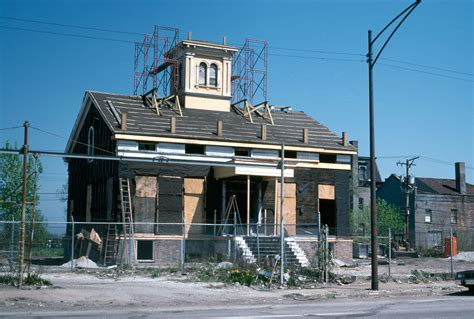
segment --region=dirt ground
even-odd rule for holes
[[[119,275],[113,270],[106,271],[93,269],[70,272],[67,268],[53,267],[43,267],[38,270],[42,277],[52,282],[52,287],[27,288],[21,289],[0,284],[0,313],[9,313],[38,310],[105,309],[112,309],[117,306],[141,309],[155,307],[165,308],[188,307],[203,307],[233,304],[238,305],[254,305],[270,303],[288,303],[313,302],[343,298],[369,298],[407,296],[423,296],[444,295],[467,290],[458,286],[451,280],[443,280],[441,276],[432,276],[428,273],[441,274],[450,272],[450,263],[448,259],[425,258],[395,260],[392,266],[392,279],[386,281],[384,275],[388,270],[388,265],[379,265],[380,280],[379,291],[370,291],[370,261],[358,261],[355,267],[334,267],[333,272],[340,275],[355,276],[356,280],[349,285],[335,282],[327,284],[316,284],[303,289],[275,288],[270,289],[263,286],[248,287],[235,284],[227,284],[215,282],[197,282],[191,279],[189,274],[164,274],[154,278],[144,271],[126,272]],[[474,262],[454,261],[454,270],[474,269]],[[413,275],[413,270],[426,271],[428,275],[422,278]]]

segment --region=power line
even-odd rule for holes
[[[102,151],[106,153],[112,154],[116,154],[115,153],[108,150],[97,147],[89,144],[85,143],[72,139],[59,135],[55,133],[49,132],[39,128],[32,126],[30,126],[30,128],[41,132],[53,136],[80,144],[85,146],[92,147],[93,149]]]
[[[332,58],[323,57],[307,56],[293,55],[285,54],[281,54],[269,53],[269,55],[283,57],[301,58],[308,59],[313,59],[324,60],[335,61],[354,62],[365,62],[364,60],[356,59],[352,59]]]
[[[415,69],[399,66],[394,65],[385,63],[378,63],[381,65],[394,68],[416,72],[432,75],[440,77],[448,78],[458,80],[469,82],[474,82],[474,80],[472,80],[456,77],[446,75],[442,75],[442,74],[425,71]]]
[[[111,38],[93,36],[51,31],[44,31],[25,28],[6,26],[0,26],[0,28],[14,30],[63,36],[106,41],[135,44],[137,42],[133,41]],[[63,24],[43,21],[18,18],[0,16],[0,19],[6,19],[20,21],[37,23],[57,26],[75,28],[96,31],[124,34],[137,35],[144,35],[141,33],[99,28],[67,24]],[[363,54],[346,52],[330,51],[307,49],[284,47],[273,47],[272,45],[271,49],[278,50],[282,50],[300,52],[309,52],[323,54],[343,55],[354,56],[366,56]],[[297,55],[269,53],[269,55],[284,57],[309,59],[313,59],[333,61],[354,62],[367,62],[364,60],[331,58],[323,57],[314,57]],[[456,71],[445,68],[442,68],[393,59],[383,58],[384,60],[436,70],[446,72],[454,73],[469,76],[474,76],[474,74]],[[469,82],[474,82],[473,80],[466,79],[425,71],[394,65],[383,63],[379,63],[379,64],[394,68],[436,76]]]
[[[310,49],[291,48],[287,47],[278,47],[270,46],[269,49],[282,50],[290,51],[307,52],[311,53],[330,54],[339,55],[358,56],[365,57],[365,55],[364,54],[356,53],[340,52],[334,51],[326,51]]]
[[[132,32],[116,30],[108,29],[93,27],[82,26],[78,25],[66,24],[56,23],[29,19],[0,16],[0,19],[6,19],[16,21],[30,22],[35,23],[49,25],[65,27],[81,29],[97,31],[113,33],[125,34],[134,35],[143,35],[143,33]]]
[[[426,65],[420,64],[404,61],[394,59],[386,58],[380,58],[380,59],[388,61],[400,63],[426,68],[437,70],[441,71],[454,73],[464,75],[470,76],[474,76],[474,74],[470,73],[461,72],[444,68],[435,67]]]
[[[0,131],[9,130],[18,129],[16,128],[20,128],[23,126],[13,126],[15,127],[0,128]]]
[[[90,39],[106,41],[118,42],[125,43],[130,43],[135,44],[135,42],[134,41],[130,41],[118,39],[100,37],[81,35],[77,34],[65,33],[49,31],[43,31],[24,28],[13,27],[5,26],[0,26],[0,28],[7,29],[24,31],[38,33],[49,34],[56,35],[73,37]]]

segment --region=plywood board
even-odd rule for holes
[[[200,178],[185,178],[184,181],[184,193],[187,194],[203,194],[204,190],[204,179]]]
[[[191,234],[203,234],[203,226],[194,224],[201,224],[205,222],[204,217],[204,179],[184,178],[184,220],[186,225],[185,230],[186,235]]]
[[[155,176],[136,176],[135,179],[136,185],[135,196],[138,197],[154,198],[156,197],[157,189],[157,180]]]
[[[289,235],[296,235],[296,183],[284,183],[284,194],[283,215],[285,227],[285,232]],[[278,183],[277,186],[276,202],[277,220],[277,224],[280,225],[280,183]]]
[[[319,186],[318,184],[318,198],[321,199],[335,200],[335,189],[334,185],[324,185],[320,184]]]

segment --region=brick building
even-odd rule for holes
[[[465,182],[465,164],[460,162],[455,164],[455,179],[423,178],[415,178],[415,190],[410,195],[410,212],[415,212],[409,215],[409,239],[411,246],[421,250],[429,249],[442,246],[444,238],[449,236],[451,228],[456,235],[459,249],[472,251],[474,247],[474,185]],[[392,173],[379,188],[377,192],[377,197],[383,199],[399,208],[401,213],[405,217],[406,206],[405,201],[406,195],[401,186],[402,182],[400,178]]]

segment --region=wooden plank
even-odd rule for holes
[[[204,226],[200,225],[192,225],[195,224],[200,224],[204,223],[204,179],[190,178],[184,178],[184,211],[185,233],[186,235],[193,234],[202,234]]]
[[[284,196],[283,215],[285,227],[285,232],[289,235],[296,235],[296,183],[284,183]],[[276,195],[277,202],[276,209],[278,217],[277,222],[278,226],[280,223],[280,187],[281,183],[277,182]]]
[[[335,194],[335,186],[333,185],[327,185],[319,184],[318,187],[318,198],[321,199],[335,200],[336,199]]]
[[[204,188],[204,179],[198,178],[185,178],[184,181],[184,190],[185,194],[203,194]]]
[[[157,193],[157,180],[155,176],[136,176],[135,179],[136,184],[135,195],[137,197],[155,198]]]

